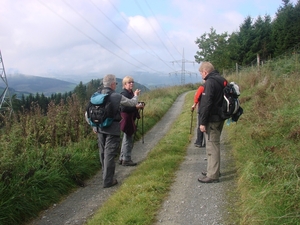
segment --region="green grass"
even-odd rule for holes
[[[133,224],[142,224],[140,225],[152,224],[155,220],[155,216],[162,203],[169,191],[170,187],[174,180],[175,173],[183,159],[186,153],[187,146],[190,142],[189,125],[190,127],[190,106],[192,105],[194,92],[191,92],[187,95],[183,111],[173,125],[170,130],[151,151],[144,162],[140,164],[137,168],[122,184],[116,193],[103,205],[92,219],[87,223],[88,225],[99,224],[112,224],[116,225]]]
[[[97,138],[90,127],[86,124],[82,107],[76,97],[69,99],[68,104],[51,105],[47,116],[43,115],[37,105],[31,111],[22,115],[15,115],[15,120],[8,120],[0,131],[0,224],[21,224],[37,216],[39,212],[46,209],[63,198],[78,187],[83,185],[85,180],[91,177],[101,168],[99,160],[99,156],[97,144]],[[140,100],[146,102],[146,107],[144,111],[144,132],[146,132],[154,126],[171,106],[180,93],[197,88],[192,85],[186,85],[153,90],[140,96]],[[136,137],[141,138],[142,134],[140,131]],[[141,122],[138,129],[141,131]]]
[[[237,191],[241,197],[237,204],[236,208],[239,215],[238,224],[262,225],[277,224],[300,224],[300,155],[299,148],[300,126],[299,122],[300,104],[299,72],[293,72],[287,75],[281,76],[277,71],[273,71],[266,67],[260,74],[253,70],[239,79],[242,90],[241,101],[244,109],[244,113],[236,125],[232,126],[226,127],[229,137],[229,142],[233,148],[233,152],[238,170],[237,185],[238,189]],[[278,61],[277,64],[285,65],[285,61]],[[291,67],[288,71],[296,71],[295,67]],[[229,79],[236,79],[236,77],[230,77]],[[283,66],[279,71],[282,71]]]

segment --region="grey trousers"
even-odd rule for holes
[[[124,133],[122,141],[122,144],[121,151],[119,159],[125,161],[130,161],[131,159],[131,154],[133,146],[133,141],[134,143],[133,138],[134,136],[132,135],[130,136],[125,133]]]
[[[214,179],[218,179],[219,178],[220,166],[220,159],[221,161],[220,154],[220,141],[222,129],[223,129],[224,121],[220,121],[222,122],[209,122],[206,128],[205,136],[206,142],[207,165],[207,177]]]
[[[117,156],[119,148],[120,142],[120,136],[98,133],[98,142],[100,158],[100,162],[102,166],[103,178],[103,185],[105,186],[109,185],[113,182],[115,171],[115,157]]]

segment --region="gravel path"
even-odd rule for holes
[[[220,182],[218,183],[205,184],[198,182],[198,178],[203,176],[200,171],[206,171],[206,167],[207,163],[206,158],[205,148],[194,147],[193,141],[188,148],[186,157],[180,168],[176,174],[176,179],[172,186],[168,197],[164,202],[161,210],[157,218],[158,222],[155,225],[213,225],[230,224],[225,222],[225,218],[228,218],[230,213],[226,208],[230,208],[226,193],[234,187],[234,179],[235,171],[229,151],[229,148],[222,144],[221,149],[221,173]]]
[[[194,138],[188,149],[186,158],[177,174],[177,178],[172,187],[169,196],[165,201],[157,218],[158,220],[157,224],[170,224],[174,225],[179,224],[200,225],[211,224],[223,224],[222,219],[224,215],[224,211],[223,207],[227,204],[224,195],[225,191],[232,187],[234,171],[226,168],[230,160],[226,159],[222,161],[222,166],[221,170],[222,176],[219,183],[209,184],[202,184],[197,181],[201,170],[205,170],[206,166],[205,155],[205,149],[201,148],[197,148],[193,146]],[[122,182],[137,167],[124,167],[116,164],[116,174],[119,184],[111,188],[104,189],[102,184],[101,171],[92,178],[86,182],[86,187],[78,189],[59,203],[42,212],[40,216],[26,225],[62,225],[66,224],[77,225],[83,225],[97,210],[118,188]],[[166,114],[144,137],[144,144],[142,140],[135,143],[133,151],[133,161],[140,162],[145,159],[148,153],[165,134],[169,129],[173,122],[181,112],[186,94],[180,95],[171,108]],[[227,151],[222,145],[222,158],[226,156]]]

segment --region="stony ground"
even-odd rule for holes
[[[222,165],[221,170],[222,176],[219,183],[209,184],[201,184],[197,180],[201,173],[206,167],[205,152],[205,148],[198,148],[193,146],[193,140],[187,151],[187,155],[178,172],[174,183],[168,197],[164,202],[161,210],[157,217],[157,225],[166,224],[174,225],[178,224],[200,225],[225,224],[225,219],[230,212],[226,210],[228,202],[224,194],[233,187],[234,177],[235,172],[231,165],[231,160],[229,156],[229,149],[222,144]],[[41,213],[39,217],[26,225],[62,225],[66,224],[77,225],[83,225],[107,199],[116,191],[123,181],[136,167],[124,167],[117,164],[116,170],[116,174],[119,184],[111,188],[104,189],[102,186],[101,171],[86,183],[86,187],[78,189],[59,203],[55,204],[47,210]],[[135,144],[133,151],[133,161],[140,162],[146,158],[147,154],[164,135],[168,130],[173,122],[180,113],[184,102],[185,94],[182,94],[176,101],[168,112],[156,126],[144,135],[144,138]]]

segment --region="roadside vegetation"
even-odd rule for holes
[[[299,185],[300,165],[299,140],[300,136],[299,115],[300,110],[299,63],[299,54],[291,54],[290,57],[285,57],[266,63],[260,67],[253,67],[236,74],[228,75],[227,79],[238,83],[242,92],[240,99],[244,112],[238,123],[224,127],[228,137],[227,142],[231,146],[237,167],[236,188],[229,196],[237,196],[236,205],[232,206],[233,216],[227,220],[227,224],[259,225],[264,224],[300,224],[300,194]],[[13,122],[7,123],[1,130],[0,170],[1,174],[0,191],[0,224],[20,224],[38,215],[40,211],[55,203],[79,186],[84,185],[84,181],[95,174],[100,168],[96,137],[91,132],[90,128],[83,119],[83,110],[75,96],[67,100],[68,104],[50,105],[47,117],[40,113],[38,106],[34,106],[33,110],[22,116],[14,118]],[[190,108],[193,96],[193,91],[187,95],[183,111],[166,135],[149,154],[146,159],[122,184],[119,188],[87,224],[154,224],[155,216],[173,181],[175,173],[183,159],[190,140],[189,128],[190,124]],[[143,94],[139,100],[146,102],[148,108],[144,112],[144,131],[149,130],[165,114],[179,94],[191,90],[195,90],[197,86],[187,85],[183,86],[158,89]]]
[[[300,137],[300,124],[299,120],[300,110],[300,91],[299,54],[293,54],[287,57],[266,64],[258,69],[252,68],[239,74],[238,76],[231,76],[227,79],[236,81],[240,86],[242,94],[240,98],[244,112],[237,124],[233,126],[224,126],[229,137],[228,142],[232,147],[237,169],[237,188],[236,192],[240,197],[235,207],[235,220],[239,220],[234,224],[260,225],[283,224],[300,224]]]
[[[211,61],[220,72],[226,74],[226,79],[239,83],[242,93],[240,98],[244,112],[237,124],[224,127],[228,135],[228,142],[232,147],[237,169],[237,189],[233,191],[237,198],[237,205],[233,206],[234,217],[230,218],[228,224],[256,225],[291,224],[300,224],[300,154],[299,149],[300,128],[299,121],[300,105],[299,42],[300,0],[294,5],[287,0],[283,0],[283,6],[279,7],[273,22],[270,16],[260,17],[255,21],[248,16],[238,31],[231,34],[219,34],[213,29],[197,38],[196,43],[199,47],[195,57],[196,62]],[[6,114],[0,114],[0,224],[10,225],[23,223],[38,215],[41,211],[56,203],[79,186],[84,186],[85,180],[93,176],[100,168],[96,136],[92,133],[83,116],[87,99],[99,87],[99,81],[92,81],[87,88],[82,83],[76,87],[73,93],[54,95],[49,99],[38,95],[18,100],[17,111],[10,120]],[[113,195],[88,224],[153,224],[156,213],[174,178],[174,174],[183,158],[189,139],[190,107],[193,94],[188,94],[185,108],[166,137],[149,153],[148,157],[120,187],[120,191]],[[152,90],[142,95],[140,101],[145,101],[147,106],[144,112],[144,133],[154,126],[171,106],[180,93],[197,89],[196,85],[186,85]],[[125,202],[130,211],[122,207]],[[235,67],[238,74],[232,72]],[[138,132],[137,139],[142,136]],[[259,67],[249,67],[258,64]]]
[[[227,76],[227,80],[237,82],[240,86],[242,94],[240,98],[244,113],[238,122],[224,128],[228,138],[225,143],[231,146],[236,163],[237,175],[235,180],[237,189],[227,193],[229,198],[234,197],[234,205],[230,209],[232,217],[226,218],[225,224],[259,225],[286,224],[300,224],[300,192],[299,188],[300,164],[299,140],[300,134],[299,115],[300,111],[299,62],[296,54],[290,57],[270,62],[259,68],[255,67],[249,68],[241,73]],[[183,111],[164,138],[152,149],[147,158],[123,183],[118,190],[99,210],[87,224],[91,225],[98,224],[147,224],[152,225],[155,221],[155,217],[174,180],[174,175],[185,155],[187,146],[189,142],[189,130],[190,108],[193,97],[193,91],[187,95]]]
[[[92,133],[91,129],[84,119],[84,109],[86,104],[82,104],[76,94],[58,104],[50,103],[46,114],[40,109],[39,105],[33,104],[30,110],[23,113],[15,113],[11,119],[5,118],[1,119],[5,122],[0,130],[0,209],[0,224],[21,224],[38,215],[39,212],[46,209],[53,204],[58,202],[69,193],[80,186],[84,186],[84,181],[92,176],[101,168],[99,160],[99,156],[96,136]],[[171,106],[178,96],[180,94],[186,91],[195,89],[197,86],[189,85],[157,89],[142,94],[139,100],[147,103],[147,110],[144,110],[144,133],[154,126]],[[141,134],[137,133],[137,138],[141,138]]]

